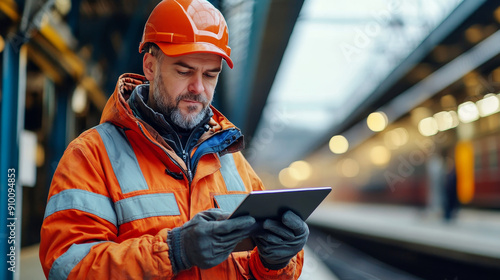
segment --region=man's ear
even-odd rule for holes
[[[145,53],[143,59],[143,71],[145,76],[148,81],[152,81],[154,78],[154,73],[156,66],[157,61],[155,57],[151,54],[149,53]]]

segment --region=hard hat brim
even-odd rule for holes
[[[184,55],[198,53],[210,53],[218,55],[222,57],[226,62],[228,66],[232,69],[233,67],[233,63],[230,57],[226,55],[224,51],[217,47],[212,44],[203,42],[187,43],[184,44],[180,43],[171,43],[155,42],[165,55],[174,57]]]

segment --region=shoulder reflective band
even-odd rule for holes
[[[73,269],[90,251],[93,246],[103,242],[92,242],[94,243],[74,244],[63,254],[59,258],[55,260],[50,270],[48,277],[49,280],[66,280]]]
[[[74,209],[86,212],[97,216],[108,221],[117,227],[117,219],[112,201],[106,196],[79,189],[68,189],[70,190],[65,190],[51,197],[46,208],[44,219],[57,212],[70,209]]]
[[[229,194],[225,195],[215,195],[214,197],[219,207],[220,208],[230,213],[232,213],[241,202],[248,195],[246,194]]]
[[[180,213],[174,193],[159,193],[157,194],[149,194],[136,196],[117,201],[115,204],[116,212],[118,219],[118,225],[120,225],[132,221],[145,218],[159,216],[163,216],[180,215]]]
[[[109,123],[104,123],[95,127],[99,133],[104,144],[109,158],[111,162],[113,170],[118,181],[123,194],[135,191],[148,189],[148,186],[139,166],[136,156],[124,132],[113,124]]]
[[[228,191],[247,191],[244,184],[236,167],[234,159],[232,154],[230,153],[220,157],[221,168],[220,171],[223,177],[227,190]]]

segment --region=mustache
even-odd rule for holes
[[[176,100],[177,106],[181,100],[190,100],[194,101],[199,102],[205,105],[209,103],[208,99],[204,96],[199,94],[188,93],[184,94],[183,94],[176,97]]]

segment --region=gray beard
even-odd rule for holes
[[[190,130],[197,126],[210,112],[208,99],[207,101],[203,96],[190,93],[180,95],[173,101],[169,96],[165,96],[166,92],[162,82],[162,76],[159,70],[155,75],[153,95],[153,99],[156,105],[156,110],[167,118],[168,118],[176,125],[186,130]],[[207,105],[197,114],[190,114],[186,116],[182,115],[178,105],[181,100],[186,98],[188,99],[197,101]],[[196,106],[189,106],[188,110],[190,113],[196,110]]]

